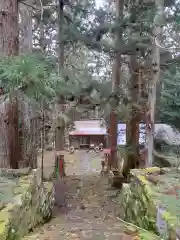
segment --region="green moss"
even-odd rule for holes
[[[176,209],[177,201],[176,197],[171,195],[166,195],[162,192],[165,191],[168,186],[173,186],[174,183],[176,186],[180,186],[180,178],[178,181],[178,176],[173,175],[177,172],[166,170],[164,174],[156,177],[160,180],[155,184],[151,183],[146,176],[149,174],[160,173],[160,168],[151,168],[139,170],[135,169],[131,171],[133,177],[131,182],[129,186],[123,185],[123,188],[121,197],[122,205],[124,209],[122,218],[125,220],[130,222],[140,227],[152,232],[156,233],[156,220],[157,208],[156,206],[160,205],[164,205],[164,202],[166,202],[167,208],[168,211],[164,214],[164,218],[168,224],[168,234],[174,234],[177,223],[177,217],[175,216],[178,211],[177,207]],[[144,233],[141,239],[157,239],[146,234],[150,233]]]
[[[146,170],[148,174],[153,173],[160,173],[161,169],[158,167],[149,167],[144,169]]]
[[[175,226],[177,225],[177,218],[169,213],[170,212],[165,212],[163,215],[164,220],[170,224],[168,225]]]
[[[160,237],[149,231],[145,231],[141,230],[139,232],[139,236],[141,240],[160,240]]]
[[[48,194],[49,193],[53,190],[54,185],[52,184],[54,183],[49,182],[44,182],[44,187]]]
[[[8,227],[8,222],[7,221],[4,221],[0,222],[0,239],[2,240],[6,240],[8,236],[9,226]]]
[[[9,204],[5,207],[7,208],[5,208],[1,211],[0,212],[0,221],[3,221],[6,220],[4,221],[8,220],[8,219],[10,216],[11,211],[13,210],[14,204]]]
[[[45,188],[43,184],[39,185],[38,180],[36,175],[32,175],[28,176],[20,177],[19,185],[13,189],[14,197],[13,201],[17,203],[11,203],[7,204],[5,208],[0,211],[0,240],[20,240],[24,235],[28,233],[29,229],[34,228],[36,225],[44,222],[44,214],[51,213],[52,206],[46,206],[49,202],[53,192],[53,184],[49,183],[45,183]],[[43,203],[44,208],[43,208],[45,212],[40,211]],[[48,213],[45,211],[48,210]],[[40,198],[43,197],[43,199]]]
[[[148,181],[144,175],[138,175],[137,177],[140,182],[145,185],[148,185],[149,184]]]

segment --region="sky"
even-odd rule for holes
[[[103,3],[103,0],[95,0],[96,2],[97,7],[101,7]]]

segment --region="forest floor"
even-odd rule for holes
[[[55,206],[52,220],[48,223],[36,229],[33,234],[25,237],[26,240],[48,240],[85,239],[102,240],[107,239],[116,240],[140,239],[136,229],[128,228],[123,222],[118,219],[116,214],[118,210],[119,206],[114,200],[118,194],[118,190],[109,189],[107,177],[100,176],[101,166],[101,156],[94,153],[87,153],[78,151],[73,156],[66,152],[65,151],[66,171],[67,176],[62,180],[57,183],[56,191],[57,199],[61,207]],[[44,169],[47,174],[52,174],[49,172],[53,171],[54,156],[54,152],[46,152],[44,160]]]

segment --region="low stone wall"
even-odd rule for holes
[[[6,205],[0,212],[0,240],[19,240],[36,226],[39,224],[43,223],[51,218],[52,210],[54,202],[54,188],[52,183],[44,182],[42,184],[41,177],[41,173],[40,169],[36,169],[38,170],[33,170],[30,174],[26,176],[22,176],[18,178],[17,183],[13,188],[13,198],[11,202],[6,204]]]
[[[178,185],[180,190],[180,181],[177,176],[176,175],[175,170],[171,169],[162,169],[154,167],[140,170],[136,169],[131,171],[132,179],[131,184],[123,184],[122,191],[119,198],[121,204],[120,217],[124,220],[132,223],[142,228],[156,233],[164,238],[162,239],[178,240],[178,226],[180,224],[176,215],[177,209],[175,210],[178,200],[175,192],[172,194],[167,194],[170,192],[172,193],[172,189],[176,189]]]

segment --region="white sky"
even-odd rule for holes
[[[96,4],[98,8],[102,6],[103,4],[103,0],[95,0]]]

